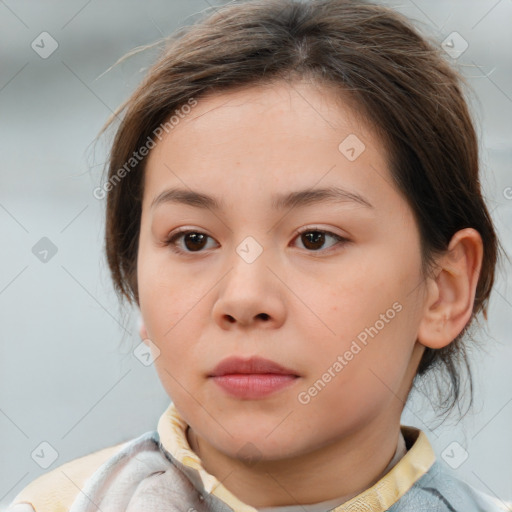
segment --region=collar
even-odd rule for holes
[[[379,480],[372,486],[343,504],[335,508],[332,512],[354,512],[370,510],[374,512],[385,512],[405,494],[430,468],[436,460],[435,454],[425,433],[418,429],[410,426],[401,425],[401,431],[408,448],[407,453]],[[204,468],[198,456],[191,450],[186,435],[187,424],[178,412],[172,402],[159,419],[157,428],[161,446],[187,475],[198,490],[215,496],[237,512],[257,512],[257,509],[242,502],[218,481],[216,477],[208,473]]]

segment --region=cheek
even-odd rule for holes
[[[405,312],[402,310],[384,325],[374,322],[366,329],[352,328],[346,327],[347,331],[358,332],[355,336],[339,336],[336,341],[321,349],[315,348],[310,355],[313,362],[306,382],[301,390],[303,398],[309,399],[312,407],[320,416],[327,411],[331,423],[339,425],[344,424],[348,429],[351,423],[373,418],[377,411],[400,405],[397,397],[407,370],[413,346],[404,328],[404,320],[399,316]]]
[[[185,273],[177,271],[169,264],[169,260],[164,251],[152,252],[142,250],[139,255],[138,266],[138,280],[140,308],[149,334],[158,339],[162,340],[165,334],[180,323],[180,318],[184,317],[193,307],[197,299],[197,287]]]
[[[338,273],[337,279],[324,280],[321,286],[316,289],[314,293],[309,292],[306,296],[308,300],[308,304],[325,326],[326,341],[338,340],[338,350],[343,349],[343,345],[356,337],[379,320],[381,314],[390,309],[398,294],[392,291],[390,283],[377,283],[373,278],[369,277],[370,269],[365,273],[348,273],[344,274]]]
[[[314,344],[315,372],[321,374],[313,376],[319,378],[336,360],[339,355],[346,361],[343,372],[358,381],[357,386],[363,386],[368,378],[374,380],[378,378],[369,371],[373,370],[377,375],[395,375],[400,378],[407,365],[415,339],[415,324],[417,317],[417,309],[414,302],[414,294],[410,294],[409,284],[416,283],[414,272],[407,273],[407,269],[389,265],[386,272],[368,265],[366,272],[338,274],[337,279],[331,279],[328,286],[324,285],[308,295],[311,307],[321,321],[316,320],[317,326],[315,330],[310,329],[309,333],[318,333]]]
[[[201,349],[196,340],[201,339],[201,333],[205,328],[205,324],[210,317],[204,297],[211,285],[202,287],[187,277],[173,275],[169,272],[160,272],[153,270],[140,272],[141,281],[139,287],[140,308],[149,337],[160,351],[160,356],[155,362],[156,366],[164,367],[173,374],[181,374],[194,360]]]

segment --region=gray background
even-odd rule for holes
[[[145,367],[131,352],[139,343],[135,314],[123,316],[114,297],[102,252],[104,202],[93,197],[92,190],[99,184],[107,146],[104,138],[98,145],[92,142],[110,113],[131,93],[156,55],[154,49],[136,55],[103,74],[117,59],[136,46],[148,44],[194,20],[197,13],[217,3],[200,0],[150,1],[94,0],[42,1],[0,0],[0,135],[2,154],[0,170],[0,227],[2,235],[0,285],[0,509],[37,476],[45,472],[30,455],[43,442],[48,442],[59,454],[48,471],[69,460],[134,437],[153,428],[169,401],[152,366]],[[511,249],[512,202],[503,191],[512,186],[511,158],[512,112],[512,4],[511,0],[406,1],[388,3],[412,18],[423,32],[435,36],[439,43],[455,30],[470,44],[466,52],[453,63],[468,76],[475,95],[471,102],[481,139],[484,189],[495,222],[508,253]],[[489,322],[478,336],[486,350],[473,352],[476,387],[475,412],[456,425],[454,421],[436,427],[427,405],[417,396],[406,408],[402,422],[424,429],[442,460],[462,461],[465,449],[469,457],[453,472],[475,487],[504,499],[512,499],[512,414],[511,329],[512,301],[510,265],[505,261],[499,272],[490,307]],[[58,42],[57,50],[44,60],[30,46],[43,30]],[[31,252],[35,244],[47,236],[58,250],[45,264]]]

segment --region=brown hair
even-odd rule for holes
[[[482,235],[484,252],[471,319],[457,338],[447,347],[437,350],[426,348],[417,371],[417,377],[435,366],[446,370],[451,386],[439,406],[449,412],[460,398],[461,362],[468,371],[472,392],[471,375],[463,338],[477,313],[482,312],[487,320],[487,304],[494,280],[499,244],[492,221],[481,194],[477,137],[461,88],[462,76],[445,61],[438,44],[419,34],[405,17],[391,9],[358,0],[313,0],[299,3],[293,0],[270,0],[259,2],[249,0],[224,6],[193,25],[184,27],[165,40],[165,48],[132,96],[116,110],[115,116],[124,111],[110,151],[106,208],[106,255],[115,289],[121,299],[138,302],[136,267],[143,192],[145,158],[138,161],[119,180],[119,171],[168,119],[192,98],[196,100],[206,94],[233,88],[309,78],[335,88],[353,101],[356,108],[379,133],[387,148],[391,173],[398,189],[408,201],[418,223],[421,238],[423,270],[425,277],[438,255],[445,251],[454,233],[469,226]],[[113,116],[102,131],[112,124]],[[447,390],[440,386],[440,395]]]

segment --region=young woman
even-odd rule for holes
[[[118,110],[125,113],[111,148],[108,179],[96,192],[106,195],[106,254],[117,292],[141,310],[141,337],[150,349],[159,377],[172,402],[153,432],[70,462],[33,481],[13,502],[11,511],[278,511],[455,511],[466,512],[507,510],[507,503],[478,491],[449,473],[421,430],[400,424],[401,412],[417,376],[445,370],[453,386],[444,390],[454,406],[459,402],[460,360],[465,361],[466,332],[478,313],[485,312],[500,246],[480,189],[477,139],[458,76],[433,45],[415,31],[406,19],[388,8],[352,0],[276,1],[232,3],[174,36],[135,93]]]

